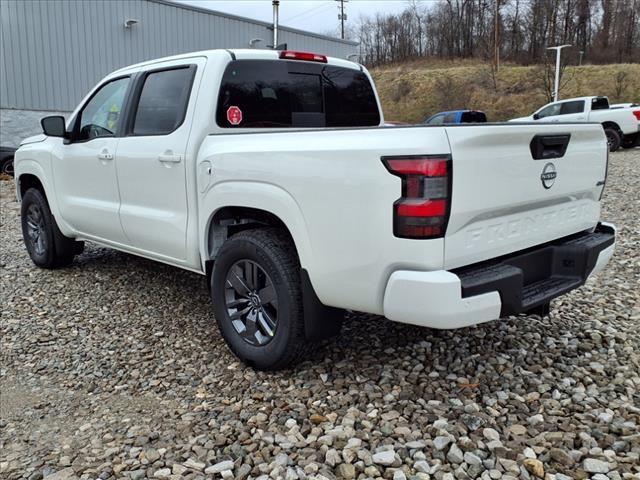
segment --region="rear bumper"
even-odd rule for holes
[[[504,257],[451,271],[420,272],[410,271],[396,271],[390,276],[385,292],[383,306],[385,317],[395,321],[440,329],[451,329],[464,327],[528,311],[545,304],[557,297],[584,284],[589,276],[602,270],[613,254],[615,245],[615,226],[601,222],[592,233],[581,233]]]

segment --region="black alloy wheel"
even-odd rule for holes
[[[248,344],[256,346],[263,346],[272,341],[276,332],[278,319],[278,306],[276,290],[271,278],[259,264],[252,260],[243,259],[234,263],[228,271],[225,284],[225,302],[227,313],[236,332]]]
[[[46,231],[46,225],[44,219],[44,215],[42,211],[41,206],[35,203],[30,203],[27,209],[26,216],[26,234],[25,241],[28,242],[28,246],[37,256],[41,256],[45,255],[49,246],[49,240]]]

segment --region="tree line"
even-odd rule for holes
[[[627,63],[640,61],[640,0],[438,0],[427,3],[411,0],[400,14],[379,14],[361,17],[349,34],[360,42],[361,62],[373,66],[423,57],[442,58],[477,58],[489,61],[497,59],[523,64],[544,63],[551,54],[546,47],[571,43],[573,48],[562,53],[574,64],[582,62],[595,63]]]

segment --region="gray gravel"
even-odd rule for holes
[[[70,268],[57,271],[38,270],[29,261],[19,233],[19,211],[9,182],[1,182],[1,251],[0,478],[100,478],[309,478],[462,479],[569,478],[619,479],[640,478],[640,155],[638,149],[612,154],[603,217],[617,222],[619,229],[618,251],[608,269],[581,289],[555,301],[551,318],[521,317],[456,331],[437,332],[394,323],[368,315],[352,315],[341,335],[293,370],[270,375],[246,368],[229,353],[214,325],[205,280],[197,275],[92,245]]]

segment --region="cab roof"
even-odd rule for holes
[[[156,64],[157,63],[197,57],[205,57],[207,58],[218,57],[222,55],[228,56],[230,60],[279,60],[281,51],[269,49],[212,49],[181,54],[154,59],[130,65],[114,71],[111,75],[125,72],[134,69]],[[362,65],[351,61],[342,59],[335,57],[326,56],[328,66],[329,65],[345,68],[363,70]]]

